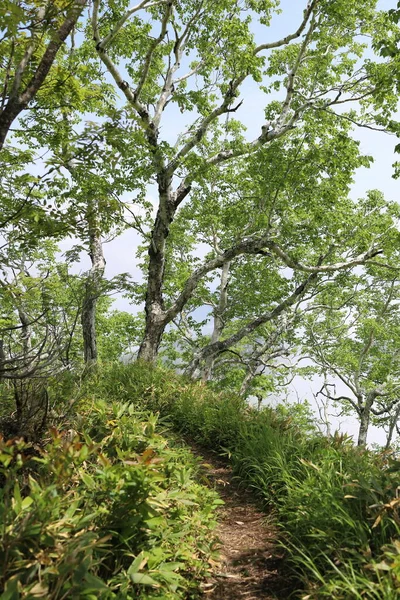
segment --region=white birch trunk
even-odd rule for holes
[[[213,323],[213,329],[211,337],[211,344],[218,342],[220,340],[224,327],[224,316],[228,303],[228,285],[230,266],[230,261],[228,261],[223,264],[221,272],[221,278],[218,305],[214,308]],[[216,356],[211,355],[206,360],[202,375],[202,380],[207,381],[211,379],[216,358]]]
[[[83,301],[81,318],[84,352],[84,360],[87,365],[96,362],[98,357],[97,346],[96,319],[96,311],[98,299],[101,294],[101,287],[106,263],[104,257],[100,231],[96,214],[97,202],[89,202],[87,214],[87,218],[89,229],[89,254],[91,261],[91,267],[86,281]]]

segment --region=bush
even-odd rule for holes
[[[20,440],[0,441],[0,475],[4,483],[0,496],[0,519],[2,524],[0,542],[1,586],[4,600],[43,598],[57,600],[65,598],[110,599],[153,598],[174,599],[192,597],[209,567],[208,561],[213,552],[214,509],[220,502],[215,493],[195,481],[197,466],[190,452],[183,448],[171,447],[158,430],[157,416],[138,413],[133,406],[98,401],[86,402],[80,418],[83,424],[80,431],[53,431],[44,450]]]

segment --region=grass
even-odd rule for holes
[[[170,371],[138,363],[127,365],[117,364],[99,365],[84,382],[56,381],[50,390],[52,401],[57,397],[62,422],[40,451],[22,441],[0,442],[0,468],[4,485],[0,495],[2,586],[4,600],[44,597],[55,600],[68,597],[113,599],[154,598],[174,599],[195,597],[213,551],[210,532],[215,524],[213,512],[219,500],[196,481],[196,467],[190,453],[171,443],[168,428],[230,458],[235,474],[258,494],[261,502],[277,516],[287,560],[299,583],[298,598],[345,600],[391,600],[400,596],[399,487],[400,463],[386,454],[356,449],[346,437],[325,438],[308,426],[304,416],[266,409],[256,412],[239,397],[214,391],[204,384],[190,382]]]
[[[206,447],[229,456],[236,474],[256,491],[265,506],[273,507],[278,517],[289,563],[303,585],[299,597],[344,599],[360,597],[364,599],[395,598],[400,592],[399,523],[398,482],[400,463],[386,455],[356,449],[348,438],[338,436],[330,441],[304,425],[304,420],[288,417],[269,409],[258,412],[246,406],[242,399],[228,394],[216,393],[203,384],[190,382],[167,370],[138,364],[105,366],[94,375],[90,385],[104,397],[122,399],[135,407],[158,412],[176,431],[189,436]]]

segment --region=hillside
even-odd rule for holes
[[[395,600],[400,597],[400,208],[397,180],[400,173],[400,0],[0,0],[0,600],[325,600]]]
[[[399,463],[387,455],[356,449],[346,438],[327,439],[296,422],[296,417],[284,417],[268,409],[257,411],[248,407],[239,397],[212,392],[203,384],[193,384],[167,370],[136,365],[106,364],[77,387],[71,382],[63,405],[70,408],[45,436],[40,444],[14,440],[2,441],[1,464],[4,483],[1,499],[2,522],[1,555],[4,589],[2,598],[155,598],[189,598],[201,592],[215,598],[230,597],[284,598],[297,589],[296,598],[396,598],[398,587],[398,500],[396,495]],[[215,527],[216,522],[221,545],[218,557]],[[180,439],[191,442],[192,451]],[[265,524],[259,509],[265,510]]]

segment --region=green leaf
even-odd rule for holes
[[[145,551],[143,551],[139,553],[131,564],[128,570],[128,575],[130,575],[138,572],[144,567],[147,562],[147,557],[144,552]]]
[[[22,500],[20,492],[20,488],[17,480],[14,485],[13,503],[13,507],[15,512],[17,515],[21,512],[22,504]]]
[[[81,478],[85,484],[89,489],[94,489],[96,488],[96,484],[95,481],[92,476],[91,476],[87,473],[84,471],[80,471],[80,474]]]
[[[28,496],[22,500],[21,509],[22,507],[22,511],[23,510],[27,509],[30,505],[31,506],[34,501],[32,497]]]
[[[159,565],[158,569],[160,572],[169,571],[174,571],[185,567],[184,563],[180,562],[169,562],[167,563],[163,563]]]
[[[108,590],[109,588],[103,580],[96,576],[95,576],[88,572],[85,576],[85,581],[86,581],[88,585],[90,590]]]
[[[7,581],[6,580],[4,592],[1,596],[1,600],[20,600],[20,595],[18,589],[18,584],[19,576],[14,576]]]
[[[141,585],[148,586],[160,587],[160,584],[155,580],[153,578],[146,574],[138,573],[130,573],[129,576],[132,582],[135,584]]]

